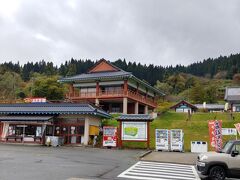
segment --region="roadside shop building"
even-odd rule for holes
[[[63,138],[65,144],[81,144],[88,145],[91,136],[98,135],[101,119],[106,118],[110,118],[110,115],[104,111],[103,111],[98,108],[88,104],[64,103],[29,103],[25,104],[0,104],[0,140],[3,142],[28,143],[33,143],[44,144],[46,136],[58,136]]]

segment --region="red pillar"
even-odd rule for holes
[[[99,96],[100,89],[99,84],[99,82],[96,82],[96,96]]]
[[[139,94],[139,83],[137,83],[136,95],[137,94]]]
[[[124,80],[124,95],[127,95],[128,89],[128,87],[127,80]]]
[[[145,98],[146,100],[148,96],[148,89],[146,89],[146,93]]]
[[[122,132],[122,121],[119,121],[119,126],[118,130],[119,128],[118,135],[118,147],[121,148],[122,148],[122,136],[121,138]]]
[[[148,120],[147,125],[147,147],[149,150],[150,146],[150,123]]]

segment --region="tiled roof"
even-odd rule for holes
[[[110,64],[118,70],[119,71],[109,71],[103,72],[85,73],[69,77],[62,78],[58,81],[61,82],[67,82],[86,81],[90,81],[94,80],[95,81],[99,80],[99,81],[103,80],[122,79],[126,78],[130,78],[134,80],[152,90],[156,93],[162,96],[165,96],[165,93],[145,82],[134,76],[131,72],[127,72],[115,66],[109,62],[108,63]]]
[[[118,78],[116,77],[121,78],[128,77],[132,75],[130,72],[128,72],[121,70],[122,71],[110,72],[106,72],[90,73],[86,73],[73,76],[69,77],[66,77],[59,80],[61,82],[69,82],[76,81],[93,80],[97,80],[104,79],[109,78],[107,79]]]
[[[0,104],[0,114],[26,114],[45,115],[49,115],[70,114],[86,114],[95,115],[107,118],[110,118],[110,115],[104,111],[100,109],[89,104],[66,103],[30,103],[24,104],[19,103],[15,104]]]
[[[219,104],[206,104],[206,107],[204,108],[211,110],[211,109],[215,109],[224,110],[225,105]],[[203,104],[194,104],[194,106],[195,106],[199,109],[203,109]]]
[[[0,116],[0,121],[48,121],[54,117],[52,116]]]
[[[240,87],[227,87],[225,91],[225,95],[224,99],[228,101],[240,101]]]
[[[183,105],[185,105],[193,109],[197,109],[198,108],[194,105],[184,100],[181,101],[171,107],[170,108],[170,109],[174,109],[179,107]]]
[[[147,121],[152,120],[154,119],[148,114],[123,114],[117,119],[120,120],[137,120],[135,121],[140,120],[149,120]]]

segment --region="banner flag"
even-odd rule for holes
[[[208,125],[209,129],[210,145],[215,148],[216,151],[220,151],[222,148],[222,121],[220,120],[212,120],[210,121],[209,121]]]

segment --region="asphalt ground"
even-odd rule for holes
[[[145,152],[141,150],[122,150],[102,149],[96,148],[74,147],[55,147],[34,146],[12,145],[0,144],[0,180],[68,180],[91,179],[118,179],[117,176],[139,160],[139,156]]]
[[[95,180],[102,179],[110,180],[128,179],[122,178],[117,178],[117,176],[136,163],[140,160],[139,157],[148,151],[141,150],[127,150],[105,149],[82,147],[53,147],[37,146],[0,144],[0,180],[81,180],[88,180],[90,179]],[[190,153],[168,152],[152,152],[141,158],[142,161],[158,162],[182,164],[195,165],[197,154]]]
[[[175,152],[162,152],[154,151],[150,153],[142,158],[141,159],[141,160],[148,161],[162,162],[169,163],[183,164],[190,165],[195,165],[196,163],[198,154],[196,153],[191,153],[185,152],[187,153]]]

